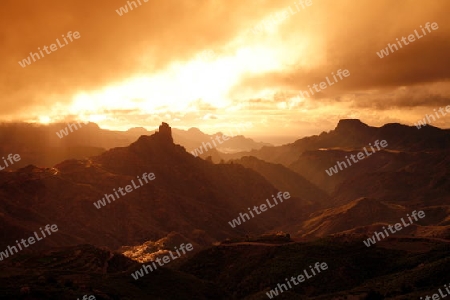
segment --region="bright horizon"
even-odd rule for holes
[[[194,4],[169,2],[163,4],[147,3],[120,17],[115,10],[127,3],[117,0],[92,8],[105,17],[104,24],[62,5],[40,12],[38,4],[30,4],[34,9],[24,13],[8,1],[9,13],[1,19],[23,34],[33,31],[25,40],[16,40],[12,31],[4,31],[6,46],[1,59],[7,69],[0,81],[5,101],[0,120],[46,123],[78,120],[96,122],[101,128],[122,131],[135,127],[155,128],[164,121],[177,128],[197,127],[205,132],[226,131],[243,123],[251,123],[255,126],[243,135],[251,137],[274,136],[281,132],[288,137],[308,136],[333,129],[340,119],[357,118],[372,126],[394,123],[411,125],[437,109],[450,104],[450,88],[445,61],[448,48],[442,43],[449,35],[446,14],[448,3],[437,1],[424,7],[414,6],[410,0],[393,7],[389,1],[354,3],[349,0],[342,0],[340,4],[322,0],[305,1],[303,5],[293,1],[283,1],[275,4],[231,1],[225,5],[215,1]],[[440,24],[438,29],[382,59],[375,54],[397,39],[406,36],[428,22]],[[18,63],[35,51],[77,31],[81,35],[79,39],[23,68]],[[51,30],[39,23],[50,15],[70,15],[70,21],[58,21]],[[13,16],[31,14],[39,22],[22,24]],[[351,18],[340,12],[343,1],[356,12]],[[378,14],[389,9],[385,23],[373,26]],[[173,13],[176,23],[156,16],[168,10]],[[432,125],[449,128],[450,118],[441,118]],[[334,76],[346,69],[351,75],[343,79]],[[153,22],[148,32],[144,29],[149,15]],[[310,97],[301,96],[300,91],[312,91]],[[321,82],[331,82],[324,88],[316,89]],[[421,63],[416,62],[420,51]],[[284,18],[276,17],[285,12]]]

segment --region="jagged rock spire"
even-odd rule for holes
[[[159,127],[159,131],[157,133],[160,139],[169,141],[169,142],[173,143],[173,140],[171,132],[171,128],[168,123],[163,122]]]

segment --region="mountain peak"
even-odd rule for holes
[[[135,143],[130,144],[130,147],[136,149],[140,149],[140,151],[147,151],[149,146],[150,147],[153,145],[163,146],[164,147],[170,145],[174,145],[172,136],[172,132],[171,128],[167,123],[163,122],[159,127],[158,131],[151,135],[141,135]]]
[[[134,128],[129,128],[126,132],[130,133],[134,133],[143,135],[148,134],[148,130],[143,127],[132,127]]]
[[[355,127],[368,127],[368,125],[364,123],[359,119],[340,119],[338,123],[337,128],[340,127],[350,127],[348,126]]]
[[[159,131],[154,134],[160,138],[160,139],[168,142],[173,143],[172,133],[171,128],[168,123],[163,122],[159,127]]]
[[[203,133],[199,128],[195,127],[192,127],[188,129],[187,132],[198,133]]]
[[[337,126],[335,129],[337,131],[354,131],[360,129],[364,130],[365,129],[369,128],[369,126],[358,119],[340,119]]]

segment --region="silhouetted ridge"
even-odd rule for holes
[[[154,134],[159,137],[162,141],[166,141],[172,143],[173,143],[173,140],[171,131],[171,127],[167,123],[163,122],[162,125],[159,126],[159,131]]]
[[[131,128],[126,131],[126,132],[130,133],[134,133],[142,135],[148,134],[148,130],[142,127],[133,127],[135,128]]]
[[[188,129],[187,132],[191,133],[202,134],[204,133],[199,129],[195,127],[192,127]]]
[[[150,148],[148,147],[156,146],[164,148],[167,148],[163,146],[169,146],[169,149],[174,147],[170,147],[174,145],[173,141],[171,128],[168,124],[163,122],[159,127],[159,131],[157,131],[151,135],[141,135],[136,142],[133,143],[129,146],[134,149],[141,148],[141,151]]]
[[[340,119],[335,130],[339,132],[343,131],[347,131],[364,130],[368,129],[370,126],[362,122],[358,119]]]

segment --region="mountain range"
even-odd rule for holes
[[[398,124],[371,127],[358,120],[341,120],[334,130],[279,146],[269,146],[241,137],[234,137],[226,148],[246,150],[227,154],[217,149],[208,151],[210,158],[195,157],[188,151],[209,137],[196,129],[177,131],[164,122],[154,134],[137,128],[124,133],[103,131],[91,123],[61,139],[59,148],[84,147],[79,157],[71,157],[73,153],[63,153],[69,158],[50,165],[42,164],[53,160],[47,157],[58,140],[53,125],[46,128],[56,137],[46,137],[42,128],[29,125],[4,125],[0,130],[4,153],[19,153],[26,158],[18,169],[0,172],[0,222],[3,234],[0,244],[0,252],[45,224],[57,224],[59,229],[54,235],[0,262],[5,272],[0,274],[0,300],[31,296],[37,299],[53,299],[65,289],[63,299],[91,293],[99,299],[248,299],[265,299],[267,292],[288,276],[294,275],[319,260],[329,263],[329,271],[281,295],[276,299],[347,299],[343,296],[354,295],[355,299],[408,299],[429,294],[445,280],[450,237],[450,175],[450,131],[430,126],[418,130],[414,127]],[[182,243],[193,243],[195,251],[189,256],[138,281],[129,275],[158,253],[170,250]],[[424,210],[426,218],[369,248],[362,242],[384,226],[396,223],[413,210]],[[349,154],[358,152],[377,140],[386,140],[389,146],[330,177],[325,171]],[[99,209],[92,204],[145,173],[154,173],[156,179]],[[229,222],[280,192],[290,192],[291,198],[233,228]],[[17,142],[17,135],[23,135],[23,141],[34,141],[25,145]],[[183,292],[170,286],[176,282],[187,290]]]
[[[43,167],[51,167],[67,159],[83,159],[100,154],[112,148],[127,146],[138,139],[142,135],[150,135],[156,132],[140,127],[131,128],[126,131],[113,131],[100,128],[97,124],[91,122],[87,124],[81,123],[55,123],[45,125],[41,124],[19,123],[0,123],[0,149],[2,153],[20,153],[22,160],[10,168],[15,169],[31,164]],[[212,149],[199,153],[200,157],[214,156],[218,149],[227,153],[232,153],[257,149],[271,145],[268,143],[256,142],[241,135],[235,135]],[[205,134],[197,128],[191,128],[187,130],[173,129],[173,138],[176,143],[185,147],[188,152],[192,152],[208,142],[217,135],[222,136],[221,132],[214,134]]]

